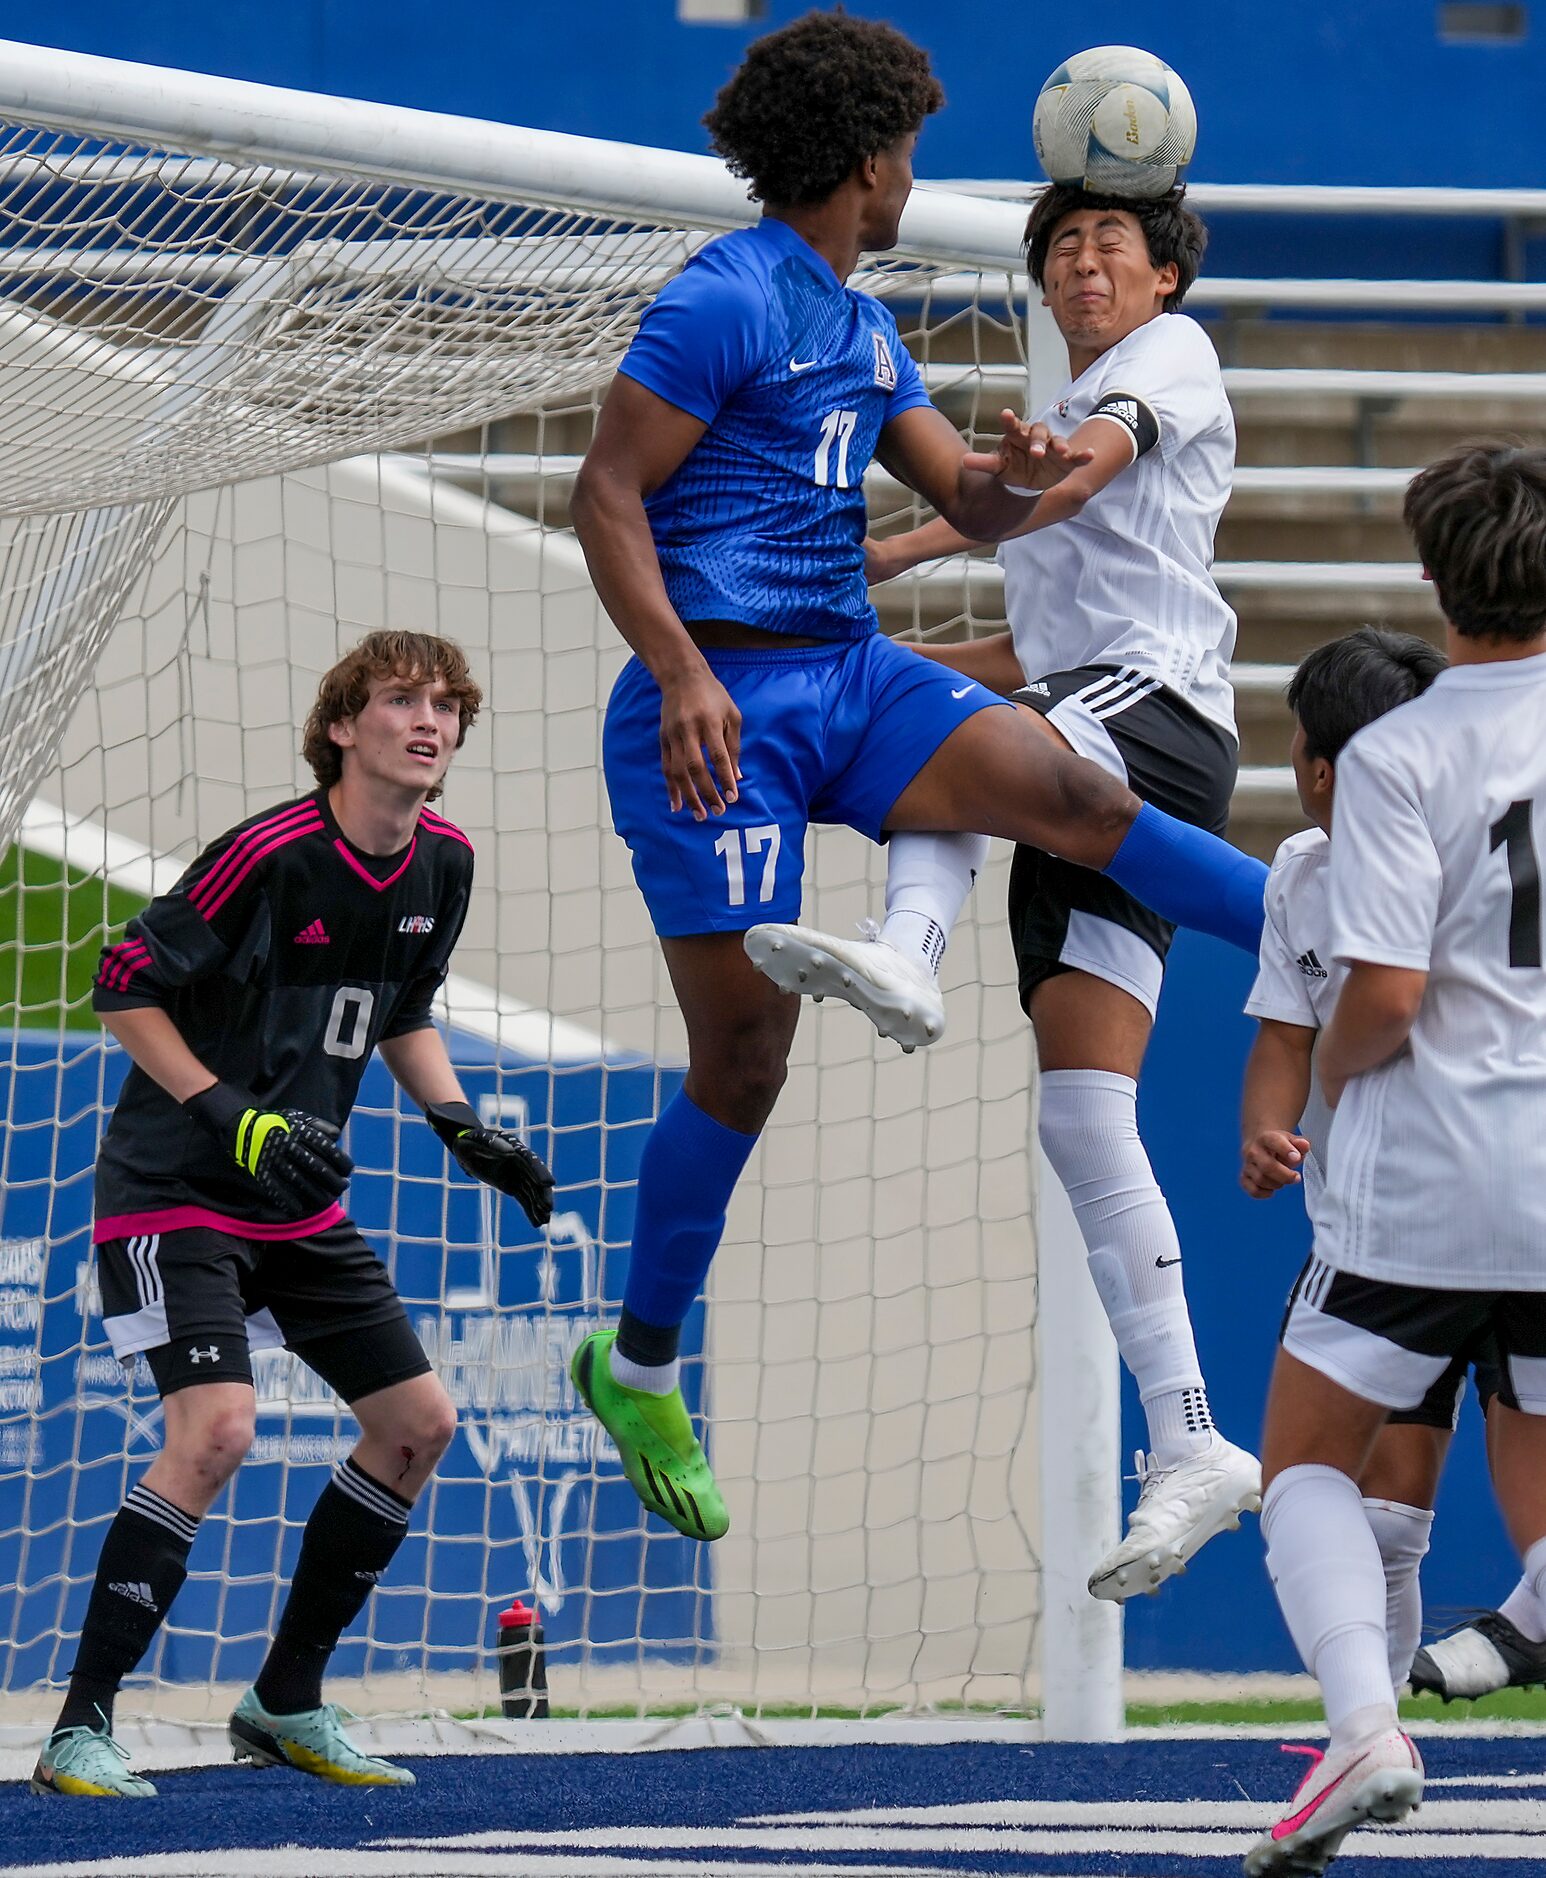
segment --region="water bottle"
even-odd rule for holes
[[[538,1611],[517,1597],[509,1608],[499,1612],[497,1649],[502,1711],[505,1718],[547,1718],[549,1714],[543,1631]]]

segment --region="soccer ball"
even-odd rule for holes
[[[1037,98],[1033,120],[1034,147],[1042,168],[1053,182],[1080,186],[1097,193],[1133,197],[1160,197],[1174,186],[1178,172],[1193,156],[1197,120],[1191,96],[1179,76],[1154,55],[1132,46],[1108,46],[1077,53],[1050,75]]]

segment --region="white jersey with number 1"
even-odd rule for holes
[[[1427,986],[1408,1044],[1384,1065],[1349,1082],[1332,1126],[1326,1193],[1317,1220],[1317,1253],[1337,1269],[1387,1281],[1444,1289],[1546,1291],[1546,1007],[1540,857],[1546,838],[1546,653],[1526,659],[1454,666],[1438,674],[1428,692],[1365,727],[1339,756],[1331,859],[1333,951],[1337,958],[1426,971]]]

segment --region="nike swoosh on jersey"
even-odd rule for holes
[[[790,373],[798,373],[810,369],[820,362],[816,359],[801,362],[791,357],[789,364]]]
[[[959,689],[952,689],[951,694],[952,698],[958,700],[966,696],[974,687],[970,684]]]

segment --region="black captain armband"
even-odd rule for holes
[[[1121,424],[1134,441],[1134,460],[1144,455],[1158,443],[1160,435],[1159,421],[1149,406],[1131,392],[1112,391],[1105,394],[1090,413],[1090,417],[1103,417]]]

